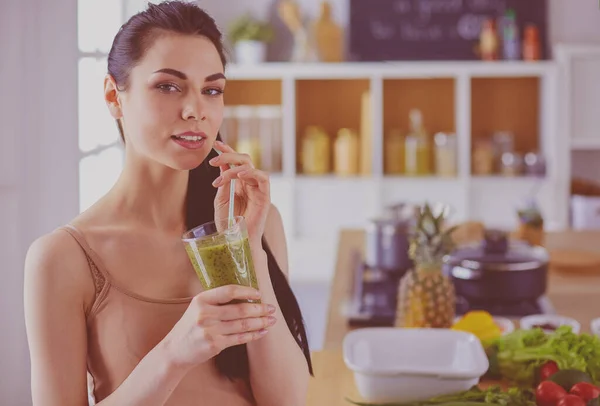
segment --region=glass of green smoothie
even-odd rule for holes
[[[186,232],[182,238],[186,251],[204,289],[207,290],[226,285],[234,284],[252,287],[258,290],[258,284],[251,254],[246,223],[244,217],[237,215],[231,225],[228,218],[203,224]],[[234,303],[247,302],[260,303],[260,300],[235,300]]]

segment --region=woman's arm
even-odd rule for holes
[[[283,274],[289,279],[289,264],[286,238],[282,218],[277,208],[272,203],[265,223],[264,238],[267,242],[270,249]]]
[[[80,247],[67,233],[55,232],[34,242],[28,251],[25,267],[25,316],[31,363],[31,385],[33,404],[48,406],[83,406],[88,404],[87,389],[87,339],[85,313],[94,298],[94,289],[88,263]],[[98,404],[103,406],[118,405],[163,405],[186,372],[188,367],[178,366],[169,361],[164,345],[160,344],[144,358],[127,379],[113,394]]]
[[[87,404],[86,346],[85,297],[93,297],[93,283],[89,274],[87,279],[83,277],[88,264],[81,250],[74,241],[68,241],[69,235],[57,232],[38,239],[32,244],[26,256],[24,280],[24,295],[25,317],[31,364],[31,385],[33,405],[52,405],[79,406]],[[78,267],[80,272],[74,272]]]
[[[310,376],[305,356],[290,332],[279,307],[276,298],[269,276],[265,251],[260,250],[253,250],[253,256],[263,302],[275,304],[277,308],[274,316],[279,320],[262,340],[247,344],[250,368],[250,381],[254,395],[259,406],[305,406],[308,384]],[[281,217],[275,207],[271,206],[264,233],[275,258],[283,272],[287,274],[288,265],[285,238]]]

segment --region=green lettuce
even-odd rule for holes
[[[561,326],[552,333],[548,334],[541,329],[519,330],[484,343],[489,357],[494,359],[494,365],[501,377],[521,386],[534,386],[537,381],[537,374],[541,366],[548,361],[555,361],[560,369],[576,369],[587,373],[596,384],[600,383],[600,338],[592,335],[573,333],[570,326]]]

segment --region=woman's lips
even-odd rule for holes
[[[206,135],[203,133],[198,133],[189,132],[175,135],[170,138],[174,141],[179,145],[187,149],[197,149],[202,147],[206,139]]]

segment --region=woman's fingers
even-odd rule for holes
[[[223,152],[235,152],[235,150],[231,147],[222,141],[216,140],[214,144],[214,146],[218,151]]]
[[[215,144],[215,148],[222,153],[209,161],[209,164],[213,166],[223,166],[227,167],[232,166],[238,166],[242,165],[247,164],[253,167],[252,161],[249,155],[240,153],[238,153],[229,146],[216,140]]]
[[[251,169],[247,170],[241,171],[237,174],[237,177],[246,183],[250,185],[258,187],[260,191],[266,194],[269,194],[270,188],[270,182],[269,177],[267,173],[263,171],[255,169]]]
[[[233,304],[228,304],[218,307],[219,320],[230,321],[247,318],[259,318],[268,316],[275,312],[275,308],[263,303],[237,303]]]
[[[231,284],[231,285],[222,286],[204,291],[196,296],[196,300],[211,305],[216,305],[225,304],[237,299],[237,300],[260,299],[261,295],[258,290],[250,287],[239,285],[235,285]]]
[[[224,153],[210,160],[209,163],[212,166],[238,166],[246,164],[253,166],[252,160],[249,155],[245,154],[237,153]]]
[[[268,329],[260,330],[238,334],[232,334],[223,336],[225,348],[231,347],[236,345],[245,344],[250,342],[255,341],[261,338],[267,334],[269,330]]]
[[[218,328],[218,333],[225,335],[233,334],[237,334],[256,331],[266,329],[274,325],[277,320],[272,316],[265,316],[267,317],[251,318],[247,318],[235,320],[221,322]]]
[[[238,177],[237,174],[248,170],[253,170],[249,165],[241,165],[243,166],[238,166],[234,168],[228,169],[226,171],[222,171],[221,175],[213,182],[213,186],[218,187],[228,184],[231,180]]]

